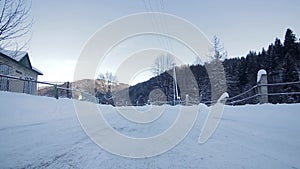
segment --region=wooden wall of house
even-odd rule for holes
[[[21,77],[27,79],[37,80],[38,74],[35,72],[27,68],[8,58],[4,57],[0,54],[0,67],[4,65],[8,66],[9,67],[9,71],[4,71],[0,69],[0,73],[18,77]],[[6,78],[0,77],[0,90],[23,93],[33,94],[37,94],[37,87],[36,83],[10,79]]]

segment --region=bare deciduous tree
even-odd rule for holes
[[[112,85],[114,85],[118,83],[118,81],[117,76],[113,75],[111,72],[107,72],[104,74],[100,73],[98,76],[98,79],[100,79],[105,81],[105,86],[107,91],[110,91]]]
[[[104,80],[108,82],[109,83],[117,83],[118,82],[117,77],[110,72],[106,72],[105,74],[100,73],[98,76],[98,79]]]
[[[153,74],[156,76],[166,71],[172,69],[175,64],[175,60],[173,56],[169,54],[165,54],[167,55],[161,55],[156,58],[154,63],[153,66]]]
[[[24,36],[26,36],[30,32],[32,24],[33,23],[31,19],[29,19],[29,14],[31,7],[26,1],[27,0],[0,0],[0,7],[1,11],[0,18],[0,48],[2,49],[7,48],[15,50],[16,52],[22,50],[28,43],[30,38]]]

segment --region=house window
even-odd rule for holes
[[[13,69],[11,69],[13,68],[7,65],[3,64],[0,63],[0,73],[6,75],[10,75],[11,74]]]
[[[22,74],[22,72],[17,70],[16,69],[16,73],[20,74],[21,76]]]
[[[35,78],[30,76],[30,75],[26,73],[24,78],[27,80],[30,80],[28,81],[24,81],[24,85],[23,92],[29,94],[35,94],[36,88],[37,86],[35,85],[37,84],[32,81],[37,80]]]
[[[9,91],[9,79],[5,77],[0,77],[0,90],[3,91]],[[3,64],[0,63],[0,74],[9,75],[11,74],[13,69],[10,66]]]

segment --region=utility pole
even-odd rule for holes
[[[175,65],[174,63],[173,70],[173,102],[175,106],[176,101],[178,98],[178,92],[177,83],[176,74]]]

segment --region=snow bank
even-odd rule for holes
[[[266,70],[262,69],[260,69],[257,74],[257,84],[261,79],[262,75],[267,75],[267,74]]]
[[[168,152],[152,158],[138,159],[123,158],[106,152],[91,141],[83,131],[77,119],[72,100],[62,99],[57,100],[52,98],[33,96],[4,92],[0,92],[0,168],[181,168],[274,168],[300,168],[300,134],[300,104],[270,105],[272,104],[239,106],[234,107],[226,106],[220,125],[210,139],[204,144],[198,144],[198,138],[209,109],[206,105],[192,106],[182,106],[183,113],[188,113],[192,111],[199,111],[194,127],[182,142]],[[168,106],[166,112],[156,121],[146,125],[136,124],[126,120],[111,106],[99,106],[110,125],[119,132],[132,137],[147,137],[159,134],[171,126],[178,115],[172,111],[177,106]]]

